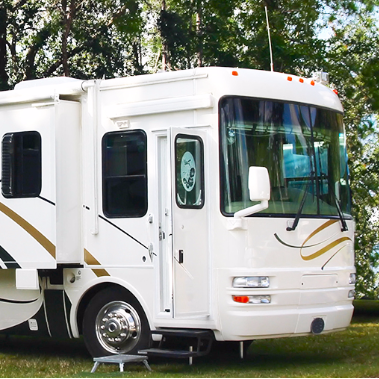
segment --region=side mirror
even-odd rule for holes
[[[239,211],[234,214],[234,218],[239,218],[247,216],[261,211],[268,208],[268,201],[270,198],[270,183],[268,171],[266,167],[262,167],[250,166],[249,169],[249,193],[251,201],[260,201],[260,204],[255,205]]]
[[[250,166],[249,169],[249,192],[251,201],[261,201],[270,199],[270,183],[268,171],[266,167],[262,167]]]

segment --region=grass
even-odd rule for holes
[[[192,367],[184,360],[149,359],[153,371],[151,374],[142,364],[125,365],[125,373],[119,373],[117,365],[100,365],[96,373],[90,374],[93,363],[81,340],[63,341],[48,339],[22,337],[0,338],[0,377],[160,377],[255,377],[260,378],[279,377],[283,378],[290,377],[379,377],[379,301],[358,301],[356,305],[356,309],[351,327],[342,332],[317,336],[262,340],[255,341],[250,347],[244,360],[239,359],[237,345],[235,351],[220,349],[205,357],[195,359]]]

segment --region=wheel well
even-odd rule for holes
[[[77,317],[77,322],[79,333],[80,334],[82,334],[82,324],[85,311],[89,303],[94,296],[99,292],[105,289],[114,287],[115,288],[119,288],[123,290],[127,296],[132,296],[135,300],[135,296],[129,291],[123,287],[117,284],[111,283],[101,283],[91,288],[86,292],[81,300],[78,308]]]

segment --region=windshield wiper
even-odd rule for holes
[[[340,204],[336,196],[334,194],[336,207],[341,221],[342,226],[341,231],[348,231],[348,229],[346,221],[343,215],[343,213],[341,209]]]
[[[348,227],[344,217],[343,214],[340,203],[336,195],[336,193],[332,185],[330,185],[330,190],[334,199],[335,204],[339,217],[341,221],[342,226],[341,231],[348,231]],[[320,179],[321,183],[324,178],[327,179],[327,175],[322,172],[320,174]]]
[[[309,190],[311,183],[313,186],[315,174],[314,171],[311,171],[309,178],[309,180],[305,189],[305,191],[300,204],[299,208],[292,226],[287,226],[286,230],[289,231],[293,231],[295,230],[297,226],[302,213],[302,210],[304,206],[306,198],[308,194],[308,190]]]
[[[338,214],[341,221],[342,226],[341,231],[348,231],[348,227],[345,218],[344,218],[340,203],[333,188],[333,186],[330,186],[332,194],[334,198],[335,203]]]
[[[308,183],[297,213],[294,221],[292,226],[289,226],[285,229],[288,231],[293,231],[295,230],[297,226],[302,213],[302,209],[303,209],[310,184],[314,182],[314,172],[312,171],[310,176],[310,180]],[[331,185],[331,191],[334,198],[335,204],[342,226],[341,231],[348,231],[348,227],[341,208],[340,203],[332,187]],[[325,174],[321,174],[321,180],[323,176],[327,177],[326,176]]]

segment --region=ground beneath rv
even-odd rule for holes
[[[93,360],[88,354],[81,339],[73,341],[14,337],[8,339],[0,336],[0,377],[153,377],[261,377],[265,378],[274,377],[379,377],[379,301],[358,301],[352,325],[345,331],[332,334],[300,338],[292,338],[255,341],[249,348],[245,359],[241,361],[238,354],[238,350],[218,348],[207,356],[194,359],[193,365],[189,366],[187,360],[149,358],[149,363],[153,371],[149,372],[142,364],[125,364],[124,372],[120,373],[117,365],[100,365],[94,374],[90,373],[93,366]]]

